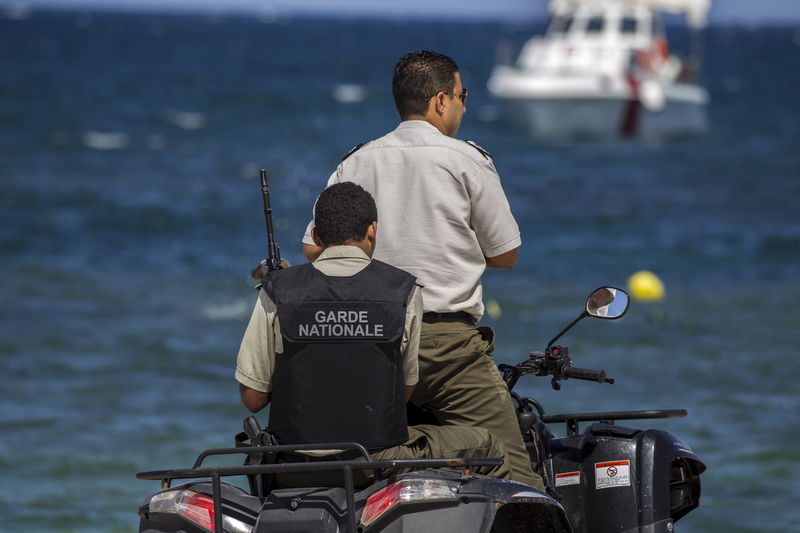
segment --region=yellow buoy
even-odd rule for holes
[[[663,299],[665,290],[662,282],[654,273],[646,270],[642,270],[637,272],[628,278],[628,287],[633,298],[642,301],[659,301]]]
[[[501,317],[502,313],[501,307],[498,301],[493,299],[491,299],[486,302],[485,307],[486,314],[493,319],[497,319]]]

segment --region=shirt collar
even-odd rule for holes
[[[324,250],[315,262],[336,259],[359,259],[367,263],[371,262],[369,257],[360,247],[349,245],[330,246]]]

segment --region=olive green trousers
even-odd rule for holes
[[[486,429],[463,426],[449,426],[419,425],[408,428],[409,437],[405,443],[370,454],[372,458],[378,460],[478,457],[497,457],[505,459],[502,445]],[[344,486],[344,481],[342,471],[315,471],[299,473],[283,473],[276,476],[277,487],[284,488],[326,486]],[[476,466],[469,469],[474,472],[503,479],[511,479],[511,471],[505,461],[498,466]],[[367,486],[372,480],[373,471],[354,469],[353,474],[355,487]],[[381,477],[385,478],[390,476],[403,474],[415,470],[410,468],[388,468],[381,470]],[[339,456],[325,456],[307,457],[307,461],[338,460]]]
[[[477,466],[469,469],[474,472],[503,479],[511,479],[511,472],[506,463],[504,451],[499,441],[488,431],[481,428],[462,426],[449,426],[420,425],[409,427],[409,437],[406,443],[373,453],[372,458],[381,460],[471,457],[496,457],[503,458],[504,462],[497,466]],[[396,475],[410,471],[410,469],[386,469],[382,471],[382,476]]]
[[[429,408],[443,426],[466,426],[486,429],[501,445],[505,453],[505,460],[511,471],[511,479],[544,490],[543,480],[533,472],[529,456],[523,442],[510,394],[490,354],[494,347],[494,335],[490,328],[479,328],[462,321],[455,320],[427,323],[423,322],[419,353],[419,381],[410,400],[417,406]]]

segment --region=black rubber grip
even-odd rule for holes
[[[606,381],[606,373],[602,370],[595,370],[585,369],[568,366],[564,366],[562,369],[562,375],[566,378],[578,379],[590,381],[596,381],[602,383]]]

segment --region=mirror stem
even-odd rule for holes
[[[547,345],[547,352],[549,353],[551,346],[565,333],[570,329],[578,322],[589,315],[585,308],[578,316],[575,320],[574,320],[557,334]]]

